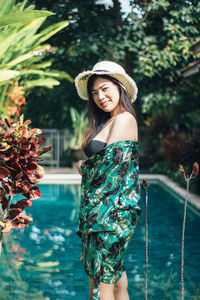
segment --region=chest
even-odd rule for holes
[[[106,144],[108,137],[109,137],[113,122],[113,121],[111,122],[107,125],[103,127],[99,133],[94,137],[95,140],[99,140],[105,142]]]

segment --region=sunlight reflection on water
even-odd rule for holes
[[[76,235],[78,210],[80,195],[80,185],[41,185],[42,197],[38,200],[33,200],[33,206],[27,209],[26,213],[32,216],[34,220],[28,228],[12,232],[8,237],[3,239],[8,241],[4,247],[0,267],[1,274],[0,299],[21,299],[54,300],[65,299],[88,300],[88,280],[79,259],[81,247],[80,238]],[[165,299],[180,299],[180,252],[183,209],[183,204],[157,185],[150,185],[148,217],[149,225],[149,276],[148,280],[149,296],[153,299],[162,299],[165,293]],[[125,264],[129,281],[129,288],[130,300],[144,298],[145,272],[145,200],[143,194],[140,203],[142,213],[126,255]],[[185,286],[186,294],[185,299],[189,299],[196,291],[200,283],[200,240],[199,236],[200,220],[192,211],[188,210],[187,216],[185,238]],[[168,285],[168,292],[164,292]],[[169,277],[171,278],[168,284]]]

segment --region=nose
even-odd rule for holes
[[[99,100],[103,100],[105,97],[104,93],[102,92],[104,91],[99,90],[98,94],[98,98]]]

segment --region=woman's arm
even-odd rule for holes
[[[75,166],[78,170],[79,173],[82,177],[82,173],[81,166],[85,161],[86,160],[79,160],[75,165]]]
[[[118,141],[124,141],[128,140],[137,141],[138,139],[138,129],[137,122],[135,118],[131,113],[127,112],[125,113],[123,113],[116,116],[114,121],[111,127],[109,135],[107,141],[107,145]]]

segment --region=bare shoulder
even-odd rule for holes
[[[126,111],[122,113],[117,115],[113,123],[113,127],[118,128],[123,128],[125,130],[126,128],[130,130],[134,130],[133,129],[137,130],[137,128],[138,128],[136,119],[130,112]]]
[[[115,122],[114,120],[115,123],[128,124],[137,125],[137,123],[136,119],[130,112],[126,111],[122,113],[117,115],[115,118]]]
[[[118,141],[129,140],[133,140],[137,141],[138,137],[138,133],[137,122],[135,118],[131,113],[127,112],[123,112],[123,113],[117,115],[115,118],[111,128],[110,134],[108,139],[107,144]]]

